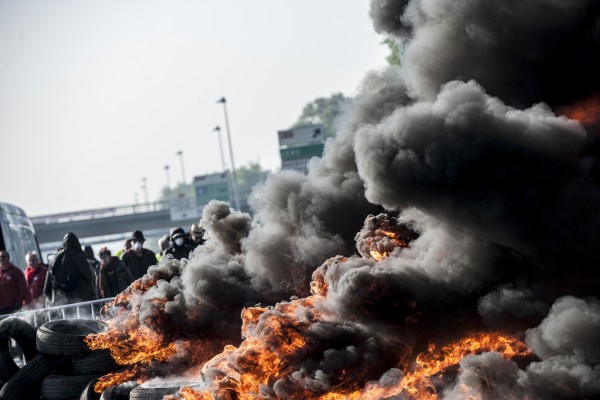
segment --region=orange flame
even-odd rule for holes
[[[164,361],[177,352],[174,342],[166,343],[164,337],[144,326],[139,325],[134,329],[122,330],[115,328],[96,334],[88,335],[85,339],[86,344],[93,350],[104,349],[108,349],[117,363],[121,365],[130,365],[138,363],[143,363],[147,364],[153,361]]]
[[[121,383],[131,381],[136,379],[143,374],[136,365],[131,369],[127,369],[123,371],[118,372],[110,373],[99,378],[94,387],[94,391],[97,393],[101,393],[105,390],[111,386],[117,385]]]
[[[375,235],[386,237],[384,241],[373,241],[369,253],[374,260],[380,261],[385,258],[389,257],[394,248],[409,248],[408,240],[401,237],[401,235],[390,228],[389,229],[380,228],[375,230]]]
[[[458,365],[465,356],[490,351],[497,352],[507,359],[519,356],[525,356],[530,354],[525,345],[517,339],[494,333],[485,333],[471,337],[465,338],[444,347],[437,351],[434,345],[430,345],[428,351],[417,356],[414,371],[406,373],[397,386],[383,387],[377,384],[369,384],[362,390],[349,393],[328,393],[318,398],[322,400],[345,400],[350,399],[373,400],[385,398],[403,393],[408,394],[412,399],[429,400],[434,400],[438,398],[431,378],[444,373],[450,367]]]
[[[582,100],[558,110],[557,113],[571,119],[576,120],[585,125],[592,125],[598,122],[600,118],[600,92],[598,92],[586,99]]]

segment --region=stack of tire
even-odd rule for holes
[[[25,321],[14,317],[0,321],[0,400],[98,400],[101,396],[93,391],[93,385],[99,377],[116,370],[118,366],[107,350],[91,351],[83,340],[87,335],[107,330],[107,325],[103,321],[79,319],[49,321],[37,329]],[[11,338],[17,342],[23,353],[26,362],[21,369],[15,363],[10,353],[8,343]]]

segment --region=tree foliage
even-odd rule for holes
[[[398,43],[394,38],[388,36],[384,39],[382,43],[388,46],[390,53],[386,58],[386,61],[391,65],[401,65],[400,50]]]
[[[264,182],[267,176],[270,171],[263,169],[259,162],[251,162],[246,165],[236,168],[236,174],[238,186],[238,191],[243,209],[247,202],[247,197],[250,193],[252,189],[256,184]],[[175,199],[182,196],[194,198],[195,194],[195,190],[193,182],[184,184],[180,183],[174,188],[163,187],[159,196],[159,201],[164,202],[170,202]],[[233,194],[231,198],[233,205]]]
[[[292,128],[316,124],[321,124],[323,125],[326,136],[334,136],[336,131],[335,123],[337,118],[341,115],[345,107],[350,100],[341,93],[335,93],[328,97],[320,97],[305,105],[301,114],[297,121],[293,124]]]

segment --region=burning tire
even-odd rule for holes
[[[17,318],[9,318],[0,322],[0,382],[5,383],[15,374],[20,370],[14,361],[9,348],[9,339],[12,338],[18,343],[25,357],[26,361],[33,359],[38,353],[36,347],[36,328],[27,322]]]
[[[97,383],[98,379],[94,379],[87,384],[83,390],[80,395],[79,400],[99,400],[100,398],[100,394],[96,393],[94,390],[94,385]]]
[[[177,393],[180,387],[148,387],[138,386],[132,390],[129,396],[130,400],[138,399],[153,400],[162,400],[165,395],[173,395]]]
[[[72,365],[74,374],[78,375],[97,374],[105,374],[118,368],[119,366],[112,357],[108,350],[99,350],[91,353],[79,356],[74,356],[72,359]]]
[[[107,324],[101,321],[93,320],[73,319],[71,320],[57,320],[48,322],[44,324],[38,329],[36,345],[39,352],[51,355],[80,355],[92,352],[84,341],[85,337],[90,334],[104,332],[107,328]]]
[[[43,378],[41,385],[41,394],[44,399],[51,400],[78,399],[87,385],[99,376],[98,374],[88,375],[60,375],[50,374]]]
[[[101,395],[100,400],[130,400],[130,393],[136,385],[132,384],[122,384],[120,385],[112,386],[106,389]]]
[[[39,386],[44,377],[61,366],[70,362],[68,357],[39,354],[27,363],[4,385],[0,391],[0,398],[3,400],[21,400],[38,397]]]

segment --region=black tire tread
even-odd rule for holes
[[[101,395],[100,394],[95,392],[94,389],[95,384],[97,383],[98,379],[94,379],[87,384],[83,390],[80,395],[79,400],[99,400]]]
[[[53,330],[54,324],[61,321],[51,321],[41,326],[37,331],[36,339],[37,350],[42,353],[53,355],[68,355],[70,356],[86,354],[91,352],[91,350],[84,341],[87,334],[96,333],[92,328],[85,334],[72,334],[59,332]],[[90,320],[65,320],[71,323],[77,323],[80,321],[84,327],[86,322],[90,322]],[[101,321],[92,321],[98,323]]]
[[[85,355],[75,356],[72,359],[72,364],[74,375],[99,374],[104,374],[116,370],[119,366],[110,354],[110,350],[97,350]]]
[[[36,328],[27,322],[15,317],[11,317],[0,321],[0,381],[6,382],[20,369],[14,361],[10,353],[9,346],[9,338],[15,339],[25,356],[26,361],[33,359],[38,353],[36,346]]]
[[[79,398],[85,387],[92,381],[99,377],[99,374],[87,375],[65,375],[49,374],[41,381],[41,394],[44,399],[51,400],[61,400],[67,398]]]
[[[21,400],[25,398],[27,393],[38,387],[44,377],[60,366],[70,361],[68,357],[51,356],[42,354],[39,354],[27,363],[4,385],[0,391],[0,399],[5,400]]]

